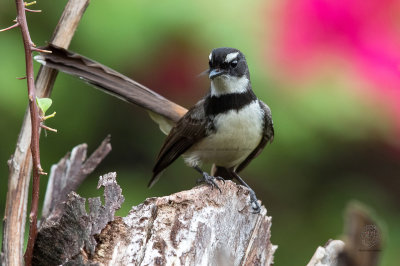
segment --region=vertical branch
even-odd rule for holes
[[[25,265],[31,265],[31,261],[34,243],[37,233],[37,217],[39,197],[40,175],[45,174],[42,169],[40,162],[39,132],[40,122],[39,111],[36,102],[36,90],[34,80],[33,60],[32,55],[34,45],[30,36],[25,13],[25,2],[22,0],[16,0],[17,16],[17,22],[20,26],[24,46],[25,54],[26,72],[28,92],[30,116],[31,120],[31,142],[30,146],[32,158],[33,166],[32,198],[30,216],[29,214],[30,222],[30,229],[27,250],[25,256]]]
[[[30,105],[25,114],[15,151],[8,162],[9,170],[8,187],[5,214],[3,221],[3,237],[2,254],[0,264],[5,265],[23,265],[22,256],[27,202],[30,173],[32,168],[31,155],[29,147],[31,144],[31,130],[30,115],[31,107]],[[69,0],[54,32],[51,42],[67,49],[70,42],[84,12],[89,3],[89,0]],[[56,77],[58,72],[54,70],[42,66],[36,79],[36,95],[39,97],[49,97]],[[32,78],[26,81],[35,85]],[[39,139],[39,129],[37,132],[37,139]],[[17,7],[22,10],[17,1]],[[32,45],[30,38],[28,45]],[[37,48],[30,46],[34,51]],[[33,97],[34,104],[36,104],[35,98]],[[40,163],[37,165],[40,170]],[[16,25],[20,26],[18,21]],[[23,2],[19,0],[20,3],[24,4]],[[35,122],[40,124],[40,121]]]

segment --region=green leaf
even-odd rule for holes
[[[49,109],[52,104],[52,100],[49,98],[38,98],[36,97],[38,107],[39,107],[43,114],[44,116],[45,114],[45,112]]]

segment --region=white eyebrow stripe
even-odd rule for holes
[[[209,60],[211,61],[212,57],[212,51],[209,56]]]
[[[226,59],[225,57],[225,62],[229,63],[230,62],[236,58],[237,58],[237,57],[239,53],[240,52],[235,52],[227,54]]]

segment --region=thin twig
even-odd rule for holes
[[[0,30],[0,32],[3,32],[17,27],[21,25],[17,22],[18,23],[16,23],[13,25],[7,28],[3,29]]]
[[[34,10],[26,8],[25,7],[25,11],[35,13],[39,13],[43,11],[41,10]]]
[[[52,52],[48,50],[44,50],[39,48],[33,47],[31,47],[31,50],[34,51],[45,53],[52,53]]]
[[[9,167],[8,185],[6,201],[6,206],[3,221],[3,236],[2,253],[0,265],[23,265],[24,234],[25,230],[26,213],[28,198],[28,191],[32,167],[30,150],[29,148],[31,136],[31,125],[30,121],[29,108],[27,108],[22,124],[15,150],[8,163]],[[75,31],[90,0],[69,0],[49,42],[64,48],[68,48]],[[41,66],[36,79],[36,93],[39,98],[48,97],[50,96],[57,74],[56,70]]]
[[[32,53],[31,39],[27,23],[25,9],[26,3],[22,0],[16,0],[17,16],[17,22],[20,26],[25,52],[26,72],[27,80],[29,105],[31,121],[31,150],[33,165],[33,172],[32,195],[31,209],[29,217],[30,219],[30,228],[27,249],[25,256],[25,265],[31,265],[33,248],[37,233],[37,217],[39,197],[40,176],[43,172],[40,161],[39,132],[40,120],[38,108],[35,100],[36,98],[36,90],[34,80],[34,75]]]
[[[43,124],[40,124],[40,127],[47,130],[54,132],[58,133],[57,132],[57,129],[54,129],[47,126]]]

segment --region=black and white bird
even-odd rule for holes
[[[254,212],[260,212],[260,206],[254,192],[243,180],[238,174],[242,170],[263,150],[267,143],[272,141],[274,136],[273,124],[269,107],[255,96],[251,86],[249,70],[245,57],[239,50],[232,48],[218,48],[213,50],[209,56],[209,68],[208,72],[211,84],[209,93],[188,111],[151,90],[121,74],[97,62],[70,51],[51,45],[43,48],[53,53],[44,53],[34,58],[40,63],[78,77],[106,92],[140,106],[149,111],[151,117],[157,122],[164,133],[169,133],[160,151],[153,169],[153,176],[149,184],[150,188],[155,183],[166,168],[182,155],[186,164],[200,172],[203,181],[220,190],[214,179],[236,179],[250,190],[250,198]],[[214,164],[211,175],[201,169],[202,165],[208,163]]]
[[[231,48],[219,48],[213,50],[209,56],[209,77],[211,81],[210,92],[184,115],[171,130],[162,147],[153,170],[153,177],[149,183],[150,187],[156,182],[164,169],[182,155],[186,164],[201,173],[204,181],[214,187],[219,188],[213,179],[221,179],[217,173],[223,171],[223,177],[236,178],[241,184],[249,188],[252,205],[255,212],[259,211],[260,207],[254,192],[237,173],[243,169],[261,152],[268,142],[273,140],[274,132],[270,109],[267,105],[257,98],[252,89],[248,67],[245,57],[239,50]],[[213,177],[201,169],[203,163],[211,163],[217,166]]]

